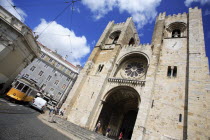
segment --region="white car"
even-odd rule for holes
[[[35,108],[41,111],[42,112],[43,112],[47,104],[47,101],[40,97],[37,97],[33,99],[31,103],[30,101],[30,105]]]

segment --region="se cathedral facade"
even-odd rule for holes
[[[134,24],[132,18],[128,18],[124,23],[115,24],[114,21],[109,22],[103,33],[97,43],[83,69],[80,73],[77,80],[62,108],[67,108],[66,116],[69,121],[92,131],[99,120],[101,123],[101,133],[105,133],[106,127],[111,126],[110,137],[117,137],[121,131],[124,133],[124,138],[136,140],[140,140],[159,139],[163,140],[174,139],[210,139],[210,82],[208,60],[206,56],[205,49],[202,19],[201,9],[195,8],[190,8],[189,13],[185,13],[171,16],[161,12],[157,17],[151,44],[140,44],[140,40]]]

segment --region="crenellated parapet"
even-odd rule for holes
[[[159,20],[164,20],[166,16],[166,12],[162,12],[164,13],[159,13],[159,14],[156,19],[156,21]]]
[[[187,18],[187,13],[185,11],[184,13],[180,13],[166,16],[166,19],[176,19],[177,20],[181,18]]]

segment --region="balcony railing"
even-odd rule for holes
[[[128,84],[139,85],[144,86],[145,84],[145,80],[132,80],[128,79],[116,78],[108,78],[108,82],[116,83],[123,84]]]

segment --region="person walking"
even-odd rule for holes
[[[110,130],[111,130],[109,126],[106,131],[106,137],[108,137]]]
[[[51,112],[52,112],[49,116],[49,120],[47,121],[52,123],[56,121],[54,121],[54,117],[56,114],[56,107],[54,106]],[[52,115],[51,116],[51,114],[52,114]]]
[[[100,128],[101,125],[100,120],[96,126],[95,130],[96,134]]]
[[[119,136],[118,140],[122,140],[123,138],[123,133],[121,132]]]

